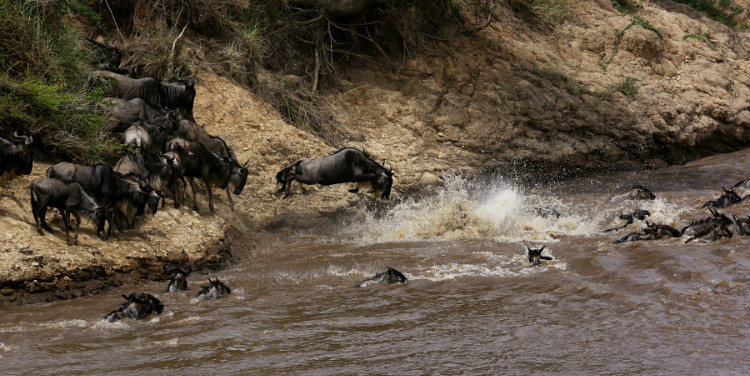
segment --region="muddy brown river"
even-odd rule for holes
[[[376,214],[363,208],[354,215],[336,219],[337,226],[316,231],[280,230],[277,240],[264,241],[253,251],[234,250],[243,255],[235,266],[210,274],[191,274],[188,292],[163,294],[166,282],[148,282],[120,287],[105,294],[52,303],[0,308],[0,375],[75,375],[194,374],[199,375],[464,374],[605,375],[610,374],[687,375],[750,374],[750,237],[735,237],[714,242],[685,242],[685,237],[613,245],[612,241],[645,225],[640,221],[619,232],[601,233],[620,222],[615,218],[622,210],[645,209],[652,213],[648,220],[681,228],[694,219],[710,215],[700,204],[721,194],[720,186],[728,187],[750,175],[750,150],[719,155],[686,165],[635,173],[604,174],[541,186],[520,186],[501,176],[480,182],[445,173],[446,186],[434,195],[401,202]],[[104,322],[102,318],[123,303],[120,294],[135,291],[153,293],[166,305],[163,314],[138,321]],[[198,301],[195,296],[208,277],[218,277],[234,290],[231,295],[216,301]],[[405,285],[353,286],[390,265],[410,278]],[[652,189],[658,198],[652,201],[607,202],[610,196],[627,191],[635,180]],[[546,246],[544,253],[554,259],[534,268],[525,257],[526,246]],[[750,214],[749,200],[721,211],[746,216]],[[555,208],[561,217],[539,215],[536,207]]]

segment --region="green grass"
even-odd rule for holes
[[[706,43],[708,47],[712,50],[716,51],[717,49],[715,45],[710,39],[710,35],[706,32],[707,33],[694,33],[688,34],[683,37],[683,39],[687,39],[690,38],[698,40],[698,41]]]
[[[15,79],[6,76],[0,78],[0,121],[6,130],[20,129],[35,136],[35,145],[52,154],[64,156],[79,162],[89,162],[99,160],[103,157],[98,154],[98,145],[105,141],[99,137],[99,131],[108,120],[96,110],[98,98],[94,98],[99,91],[94,91],[92,95],[83,95],[69,92],[62,83],[48,84],[33,78]]]
[[[739,21],[738,17],[744,12],[744,8],[740,6],[732,0],[675,0],[676,2],[688,5],[698,11],[705,14],[714,21],[718,22],[730,27],[740,27]]]

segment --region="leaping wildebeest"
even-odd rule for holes
[[[387,169],[370,158],[367,152],[354,148],[342,148],[327,156],[315,159],[300,159],[279,171],[276,176],[277,182],[283,185],[277,192],[285,192],[284,199],[290,195],[291,183],[295,181],[309,185],[318,184],[326,186],[343,183],[358,183],[358,187],[348,190],[356,194],[362,185],[370,185],[369,193],[375,196],[379,195],[381,199],[389,199],[393,181],[392,167]]]

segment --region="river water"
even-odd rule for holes
[[[207,275],[191,274],[188,292],[164,294],[165,282],[145,282],[95,296],[43,304],[0,308],[0,374],[69,375],[191,374],[208,375],[300,374],[305,375],[356,374],[575,374],[579,375],[642,374],[655,375],[750,374],[750,239],[737,236],[710,243],[686,242],[684,238],[616,244],[612,241],[643,226],[638,222],[622,231],[604,234],[601,230],[616,225],[618,212],[640,208],[651,211],[650,221],[681,227],[709,213],[699,205],[720,195],[720,185],[727,187],[750,175],[750,150],[710,157],[687,165],[634,173],[603,174],[542,186],[516,186],[501,176],[476,182],[448,172],[445,187],[433,195],[404,201],[375,213],[362,209],[355,215],[336,219],[337,226],[322,231],[282,229],[277,240],[262,242],[232,267]],[[153,293],[166,305],[163,314],[139,321],[105,322],[101,319],[123,301],[119,294],[134,291]],[[401,271],[410,279],[405,285],[352,286],[389,266]],[[198,301],[195,296],[208,277],[218,277],[234,290],[231,295],[216,301]],[[608,202],[608,197],[627,191],[635,180],[655,191],[657,200]],[[543,246],[552,260],[534,268],[525,258],[525,246]],[[750,200],[723,211],[743,216],[750,214]],[[535,207],[555,208],[561,217],[537,215]]]

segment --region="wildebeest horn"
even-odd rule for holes
[[[25,144],[25,145],[29,145],[33,143],[33,136],[28,136],[26,141]]]
[[[249,164],[249,158],[242,166],[242,168],[247,169]]]
[[[544,250],[546,246],[542,246],[540,250],[539,249],[540,252]]]

